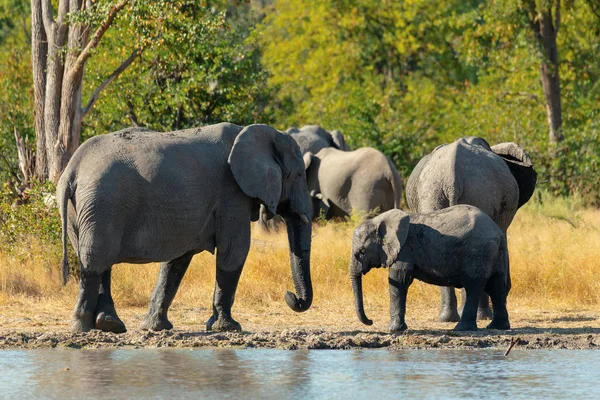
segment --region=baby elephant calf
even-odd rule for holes
[[[427,214],[408,214],[396,208],[362,223],[354,232],[350,270],[357,315],[364,324],[371,325],[372,321],[366,317],[363,305],[362,276],[372,268],[389,267],[390,311],[390,331],[395,332],[406,330],[405,316],[407,291],[414,278],[438,286],[464,287],[466,291],[466,300],[461,318],[454,330],[476,330],[478,301],[483,290],[490,296],[493,306],[493,318],[487,329],[510,329],[506,304],[506,298],[510,289],[509,263],[506,238],[504,234],[491,218],[474,206],[458,205]]]

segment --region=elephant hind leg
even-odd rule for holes
[[[105,332],[122,333],[126,332],[125,324],[121,321],[117,314],[111,292],[111,277],[112,267],[102,274],[97,305],[96,308],[96,315],[95,326],[96,328]]]
[[[102,274],[97,272],[97,270],[92,269],[80,264],[81,272],[80,287],[78,299],[74,311],[73,316],[72,331],[76,333],[81,332],[87,332],[95,328],[96,310],[99,294],[99,290],[102,277]]]
[[[454,288],[450,287],[443,287],[440,289],[441,293],[441,309],[438,318],[440,322],[458,322],[460,318],[457,308],[457,300]]]
[[[459,322],[454,329],[458,331],[472,331],[477,330],[477,326],[476,322],[477,318],[478,303],[484,288],[484,283],[474,280],[464,285],[466,292],[466,299],[461,317]]]
[[[485,291],[489,294],[492,301],[493,309],[493,318],[491,322],[487,327],[489,329],[499,329],[503,330],[510,329],[510,325],[506,303],[506,299],[508,292],[508,288],[506,284],[507,278],[501,274],[494,274],[489,280],[486,286]]]
[[[492,319],[493,313],[490,307],[488,293],[482,293],[478,303],[477,318],[479,320],[488,320]],[[459,315],[462,314],[462,310],[464,306],[466,299],[466,293],[464,287],[461,291],[461,305],[459,309]]]

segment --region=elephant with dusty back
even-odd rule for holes
[[[63,273],[68,271],[66,260],[66,238],[67,232],[80,261],[81,278],[79,295],[73,317],[73,331],[86,331],[95,328],[105,331],[124,332],[126,327],[117,315],[110,289],[111,267],[120,262],[137,263],[161,262],[160,274],[142,328],[157,330],[173,328],[167,317],[168,309],[194,254],[207,250],[212,253],[216,250],[216,279],[212,315],[207,323],[207,329],[224,330],[240,330],[240,325],[232,318],[231,311],[238,282],[250,247],[250,221],[257,219],[260,204],[284,217],[288,230],[291,269],[298,296],[288,291],[285,295],[286,303],[295,311],[305,311],[311,306],[313,295],[310,272],[311,222],[312,212],[307,188],[304,165],[299,147],[291,137],[265,125],[253,125],[243,128],[227,122],[206,127],[166,133],[152,132],[134,128],[91,138],[76,151],[60,179],[57,188],[57,200],[62,217],[64,250]]]
[[[466,204],[476,206],[492,218],[505,234],[518,209],[530,199],[535,188],[537,176],[530,159],[523,149],[515,143],[502,143],[491,147],[484,139],[477,137],[466,137],[449,144],[439,146],[418,162],[407,181],[406,188],[406,199],[411,211],[417,213],[428,213],[459,204]],[[455,290],[445,286],[442,290],[442,305],[438,320],[446,322],[459,320]],[[478,318],[490,318],[489,297],[484,294],[480,299]]]

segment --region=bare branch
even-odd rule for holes
[[[43,24],[46,32],[46,37],[51,37],[53,29],[55,23],[53,19],[51,0],[35,0],[41,2]]]
[[[119,12],[125,7],[130,0],[120,0],[115,6],[110,9],[106,17],[94,33],[89,42],[78,57],[71,70],[69,73],[70,77],[74,77],[82,71],[85,64],[91,55],[91,51],[97,47],[104,34],[109,28]]]
[[[141,53],[144,49],[135,49],[128,58],[121,63],[108,77],[99,87],[95,89],[90,98],[86,106],[82,109],[81,116],[82,120],[92,108],[97,100],[100,93],[103,90],[119,76],[124,70],[130,66]]]

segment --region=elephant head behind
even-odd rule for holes
[[[344,151],[350,151],[350,148],[342,134],[338,130],[328,131],[318,125],[308,125],[299,129],[295,127],[290,128],[285,132],[291,135],[298,144],[301,150],[302,154],[309,152],[316,154],[324,148],[332,147]]]

